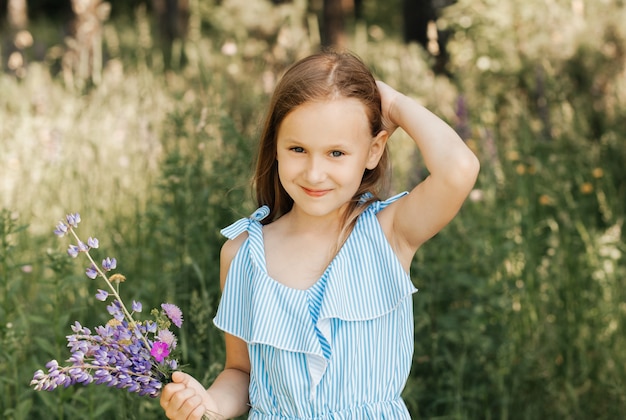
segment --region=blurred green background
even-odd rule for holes
[[[419,292],[415,297],[415,356],[404,398],[414,419],[620,419],[626,411],[626,310],[624,225],[626,197],[626,2],[619,0],[304,1],[230,0],[77,1],[0,1],[0,289],[0,417],[7,419],[164,419],[157,401],[94,385],[37,393],[28,386],[33,373],[51,359],[66,360],[65,338],[74,319],[89,327],[106,322],[104,305],[92,298],[98,285],[84,276],[84,261],[72,261],[65,253],[68,243],[52,235],[55,224],[68,212],[81,212],[80,234],[101,239],[95,257],[114,256],[127,280],[121,290],[125,300],[138,299],[149,309],[167,301],[180,305],[186,317],[180,336],[186,370],[208,385],[223,363],[223,342],[212,321],[219,300],[218,257],[222,241],[218,230],[253,210],[249,181],[259,128],[274,84],[287,65],[327,44],[338,44],[360,55],[381,79],[423,103],[455,127],[483,162],[478,182],[456,220],[417,253],[411,272]],[[399,131],[392,137],[393,192],[408,189],[426,174],[413,142]]]

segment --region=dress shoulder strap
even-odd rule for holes
[[[258,223],[268,216],[270,212],[269,206],[264,205],[251,214],[249,217],[240,219],[228,226],[222,229],[220,232],[222,235],[230,239],[234,239],[242,233],[249,230],[253,224]]]
[[[408,194],[408,193],[409,192],[405,191],[391,197],[386,200],[381,201],[377,201],[371,204],[371,207],[370,207],[375,214],[387,207],[390,204],[394,202]]]

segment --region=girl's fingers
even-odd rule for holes
[[[387,131],[389,136],[393,133],[398,126],[393,120],[392,113],[392,109],[395,101],[399,94],[396,90],[392,88],[388,85],[381,81],[377,81],[377,85],[381,98],[381,107],[383,122],[383,128]]]
[[[201,420],[206,411],[204,406],[201,404],[193,410],[190,414],[188,418],[188,420]]]
[[[172,375],[172,379],[174,383],[183,385],[190,388],[194,389],[197,393],[201,395],[206,392],[206,388],[194,378],[191,375],[178,371]]]
[[[160,401],[162,407],[165,408],[164,404],[168,404],[173,396],[178,392],[179,392],[187,387],[183,384],[171,383],[166,385],[161,392]]]
[[[180,383],[187,384],[189,380],[190,376],[190,375],[185,374],[184,372],[177,371],[173,372],[173,373],[171,378],[174,383]]]
[[[161,396],[161,406],[164,410],[166,415],[169,419],[200,420],[204,414],[205,408],[203,402],[204,393],[206,393],[205,387],[191,376],[182,372],[175,372],[172,376],[172,382],[164,387]]]
[[[166,416],[171,419],[183,419],[194,418],[194,413],[203,411],[201,396],[197,395],[193,389],[189,388],[186,388],[178,392],[169,400],[169,402],[161,406],[164,408]]]

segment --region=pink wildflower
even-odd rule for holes
[[[171,320],[173,324],[180,328],[182,324],[183,320],[183,316],[182,312],[179,307],[173,304],[167,303],[163,303],[161,306],[163,310],[167,317]]]
[[[177,344],[177,340],[175,335],[169,330],[160,330],[157,335],[159,341],[167,343],[168,345],[171,349],[175,349]]]
[[[169,354],[170,353],[168,344],[164,342],[160,341],[156,341],[153,345],[151,350],[150,353],[154,358],[157,362],[162,362]]]

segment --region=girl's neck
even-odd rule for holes
[[[340,212],[335,213],[324,216],[312,216],[299,211],[295,208],[294,208],[283,216],[285,225],[293,232],[301,234],[322,234],[327,235],[332,232],[337,234],[341,231],[342,218]]]

